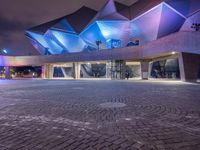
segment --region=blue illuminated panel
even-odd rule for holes
[[[111,49],[115,48],[119,48],[122,47],[121,44],[121,40],[111,39],[109,40],[107,40],[107,48]]]
[[[100,49],[105,48],[106,42],[106,40],[102,34],[96,22],[92,24],[87,28],[87,29],[83,31],[80,35],[83,40],[86,41],[87,44],[97,48],[96,41],[100,41],[103,43],[99,46],[102,48]]]
[[[86,45],[86,44],[79,36],[79,35],[67,33],[65,32],[61,32],[54,30],[50,30],[48,31],[51,38],[55,38],[59,44],[59,45],[61,44],[67,52],[71,53],[75,52],[79,52],[83,50]]]
[[[45,50],[46,49],[52,54],[60,54],[63,50],[64,49],[60,47],[53,39],[46,37],[43,35],[37,33],[31,32],[27,32],[29,35],[30,36],[35,40],[42,46],[43,46]]]
[[[113,40],[117,41],[115,40],[121,41],[121,46],[125,46],[128,43],[130,31],[130,22],[128,21],[97,21],[98,26],[103,36],[106,40],[107,41]]]
[[[43,35],[36,33],[28,31],[27,30],[28,35],[39,43],[44,47],[48,47],[48,43],[47,42],[44,38]]]

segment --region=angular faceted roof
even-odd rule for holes
[[[117,12],[119,12],[123,10],[128,8],[128,6],[121,3],[115,1],[114,4],[115,2],[115,6],[117,10]]]
[[[140,15],[148,11],[149,10],[162,2],[165,2],[175,9],[177,11],[183,15],[187,17],[188,16],[189,16],[200,9],[200,1],[198,0],[140,0],[138,1],[127,8],[123,9],[118,12],[122,13],[125,16],[131,20]]]
[[[59,30],[59,29],[64,30],[68,29],[67,32],[74,32],[78,34],[82,32],[86,27],[94,21],[97,20],[132,20],[137,17],[149,11],[156,6],[163,2],[167,3],[172,8],[184,16],[188,16],[192,14],[200,9],[200,1],[198,0],[140,0],[130,6],[125,5],[120,3],[113,0],[108,0],[107,2],[102,9],[98,12],[96,10],[89,8],[85,6],[82,7],[78,10],[71,14],[65,16],[46,23],[37,26],[32,28],[28,29],[28,31],[37,32],[43,34],[49,29],[52,27]]]
[[[129,19],[131,20],[139,16],[140,15],[141,15],[149,10],[162,2],[162,0],[140,0],[138,1],[129,7],[129,13],[130,11]]]
[[[172,7],[182,14],[187,17],[189,16],[200,9],[200,1],[198,0],[162,0],[165,2],[172,6]]]
[[[141,43],[145,43],[165,36],[175,32],[178,32],[185,21],[186,17],[179,12],[173,8],[168,4],[166,2],[162,2],[150,9],[144,13],[138,16],[131,20],[131,24],[132,36],[130,37],[134,38],[139,39]]]
[[[84,6],[82,7],[77,11],[76,12],[66,16],[65,18],[66,18],[70,25],[74,28],[77,33],[80,33],[88,24],[95,16],[97,13],[98,12],[90,8]]]
[[[192,24],[199,23],[200,21],[200,9],[187,18],[181,29],[181,31],[195,31],[195,28],[191,28]]]
[[[135,3],[129,6],[120,3],[113,0],[108,0],[106,4],[98,12],[92,9],[84,6],[73,13],[54,20],[29,29],[28,29],[26,33],[36,48],[43,54],[48,50],[51,54],[58,54],[62,52],[75,52],[89,50],[89,49],[93,50],[97,49],[96,41],[102,41],[101,48],[106,48],[110,45],[109,41],[115,40],[118,45],[126,46],[128,42],[135,40],[139,40],[141,44],[152,41],[178,31],[189,29],[194,20],[199,20],[199,13],[194,13],[200,11],[200,0],[139,0]],[[190,18],[192,14],[196,14],[191,17]]]
[[[53,26],[61,20],[61,18],[55,20],[39,25],[28,29],[27,31],[36,32],[42,34],[44,34],[47,30]]]
[[[128,9],[128,6],[125,5],[114,1],[115,0],[109,0],[102,8],[98,13],[93,20],[93,21],[96,20],[128,20],[128,18],[127,17],[120,14],[119,11],[121,11],[125,9]]]
[[[57,28],[61,27],[61,29],[63,28],[62,25],[57,24],[61,21],[65,20],[68,22],[64,23],[69,25],[67,26],[71,26],[74,29],[76,33],[80,33],[94,17],[97,13],[98,12],[94,10],[85,6],[84,6],[80,8],[80,9],[73,13],[62,17],[54,20],[37,26],[29,29],[27,30],[29,31],[41,33],[43,34],[47,32],[46,31],[52,27],[57,26]]]

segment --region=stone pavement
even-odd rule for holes
[[[71,81],[29,80],[0,80],[0,150],[138,150],[196,150],[200,150],[200,85],[178,82],[164,82],[142,81]]]

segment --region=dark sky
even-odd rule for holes
[[[106,0],[0,0],[0,51],[4,48],[8,50],[9,54],[7,55],[27,55],[31,52],[33,54],[38,54],[24,34],[24,31],[29,28],[54,19],[68,14],[73,12],[79,8],[84,5],[94,9],[98,10],[105,4]],[[137,0],[116,0],[119,2],[129,5]]]

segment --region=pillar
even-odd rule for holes
[[[198,73],[200,65],[200,56],[199,54],[183,53],[179,53],[178,60],[179,58],[179,65],[181,80],[185,82],[196,82],[198,78]]]
[[[125,72],[126,62],[123,60],[113,60],[111,63],[111,78],[114,79],[125,79]]]
[[[142,61],[140,62],[141,64],[141,76],[142,80],[148,80],[149,72],[149,61]]]
[[[111,62],[109,60],[106,64],[106,78],[111,78]]]
[[[125,79],[126,77],[125,78],[126,66],[126,61],[125,60],[121,60],[120,65],[120,79]]]
[[[74,79],[80,79],[80,64],[78,62],[74,62],[73,64],[74,74]]]
[[[7,66],[5,68],[5,79],[11,79],[10,68],[11,67]]]
[[[53,78],[53,65],[49,64],[46,64],[42,66],[42,78],[45,79],[49,79]]]

